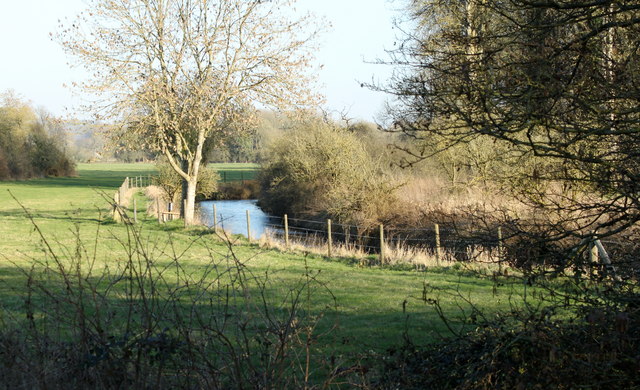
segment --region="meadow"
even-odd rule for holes
[[[132,328],[138,327],[138,334],[146,332],[145,340],[169,332],[175,340],[192,333],[224,340],[228,352],[241,348],[247,356],[269,349],[269,361],[305,361],[300,351],[314,358],[306,360],[304,381],[317,380],[322,375],[308,368],[322,364],[332,366],[322,372],[335,372],[336,366],[352,364],[368,352],[379,353],[410,340],[418,344],[434,342],[451,335],[451,330],[472,328],[473,312],[489,313],[522,304],[519,286],[503,282],[498,288],[490,277],[469,273],[462,267],[432,267],[422,271],[359,266],[354,260],[329,258],[316,254],[264,248],[243,238],[217,234],[203,227],[183,228],[180,220],[160,225],[154,217],[139,211],[137,225],[112,222],[110,198],[125,176],[153,174],[153,166],[146,164],[79,164],[77,178],[49,178],[0,183],[0,270],[1,334],[30,329],[62,342],[86,338],[93,340],[132,334]],[[221,311],[231,311],[235,322],[211,324]],[[236,174],[245,168],[250,176],[256,167],[218,166]],[[147,201],[141,191],[136,196],[139,209],[144,210]],[[277,340],[258,342],[261,332],[272,335]],[[279,354],[279,349],[292,348],[297,345],[296,353]],[[247,357],[249,366],[260,365],[251,357]],[[452,321],[445,325],[440,316],[445,315]],[[298,364],[284,363],[290,370]],[[269,343],[281,345],[273,351]]]

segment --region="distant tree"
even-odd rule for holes
[[[75,174],[75,164],[65,152],[65,139],[60,137],[66,132],[58,120],[49,114],[43,115],[44,110],[36,111],[13,92],[8,92],[0,96],[0,179],[23,179],[44,176],[66,176]]]
[[[291,20],[293,1],[285,0],[132,0],[120,1],[92,0],[88,11],[74,23],[60,31],[57,39],[93,76],[82,87],[104,99],[94,105],[107,119],[120,121],[124,132],[138,134],[137,141],[163,154],[171,166],[183,179],[183,198],[188,202],[183,215],[187,224],[193,223],[196,186],[208,142],[214,146],[234,132],[234,124],[246,118],[256,104],[277,107],[301,107],[310,105],[315,100],[309,89],[311,83],[308,74],[314,39],[319,32],[310,16]]]

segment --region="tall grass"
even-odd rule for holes
[[[368,247],[351,242],[332,242],[331,257],[349,259],[360,266],[384,266],[394,268],[411,268],[422,271],[432,268],[462,268],[480,271],[494,271],[509,272],[510,268],[505,264],[501,264],[495,249],[481,246],[470,246],[466,248],[465,254],[469,261],[462,263],[456,259],[460,256],[450,248],[442,248],[439,257],[434,248],[416,247],[401,241],[385,243],[383,259],[379,253],[371,253]],[[328,245],[326,237],[317,235],[290,236],[288,246],[280,233],[267,229],[265,233],[260,239],[259,243],[261,247],[296,253],[311,253],[323,256],[328,256]]]
[[[85,242],[77,235],[73,246],[57,245],[41,233],[43,258],[34,258],[31,267],[16,266],[24,276],[25,284],[15,286],[14,295],[24,300],[24,310],[16,311],[4,306],[0,336],[0,375],[6,388],[49,388],[53,389],[90,388],[104,389],[111,388],[295,388],[310,387],[312,380],[331,381],[333,371],[315,353],[318,323],[323,320],[323,311],[313,310],[310,300],[324,294],[332,304],[325,310],[335,310],[335,299],[316,271],[308,269],[293,283],[283,286],[274,281],[271,272],[257,273],[237,256],[232,245],[228,244],[226,253],[218,253],[197,237],[190,245],[202,244],[209,250],[209,257],[196,273],[182,265],[185,252],[171,252],[163,244],[146,242],[141,229],[128,225],[126,237],[115,237],[126,256],[104,267],[97,265],[98,233],[94,242]],[[32,227],[39,232],[36,222]]]

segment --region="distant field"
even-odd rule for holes
[[[518,298],[511,295],[520,288],[507,285],[495,289],[491,280],[473,276],[451,269],[434,269],[426,272],[400,271],[376,268],[362,268],[347,261],[338,261],[315,255],[266,250],[238,238],[233,251],[254,273],[271,275],[275,297],[288,295],[289,287],[298,283],[302,275],[312,270],[336,299],[337,310],[330,309],[322,319],[321,330],[335,329],[315,346],[325,352],[336,351],[341,354],[356,353],[368,350],[382,350],[402,342],[405,333],[416,342],[429,342],[448,334],[447,329],[439,319],[437,313],[420,299],[427,285],[430,298],[440,298],[446,312],[457,319],[464,304],[460,299],[460,295],[489,311],[508,308],[510,300],[517,302]],[[24,270],[41,267],[51,257],[44,254],[42,240],[20,205],[26,208],[62,261],[70,261],[78,247],[88,253],[88,259],[94,257],[93,272],[117,267],[127,255],[122,243],[130,239],[130,233],[125,226],[110,222],[108,199],[126,176],[154,174],[152,164],[79,164],[76,178],[51,178],[14,182],[0,182],[0,301],[3,308],[0,326],[19,326],[25,314],[21,312],[25,298],[21,294],[27,281]],[[179,221],[160,226],[153,216],[146,216],[142,210],[139,214],[140,224],[136,227],[159,263],[170,262],[171,254],[180,254],[181,278],[186,273],[199,278],[208,263],[227,259],[230,253],[222,241],[203,228],[182,229]],[[331,302],[329,293],[309,296],[309,313],[323,313]],[[234,178],[240,172],[255,172],[257,165],[215,165]],[[179,282],[173,269],[167,269],[165,275],[169,281]],[[138,206],[144,211],[145,200],[142,194],[137,194]]]
[[[75,179],[75,184],[103,188],[111,187],[116,188],[121,184],[124,177],[151,175],[156,174],[155,165],[151,163],[137,163],[133,164],[117,163],[87,163],[78,165],[78,169],[81,173],[80,177]],[[225,182],[247,180],[254,180],[257,174],[261,165],[252,163],[214,163],[207,165],[216,169],[220,177],[220,181]],[[57,179],[47,179],[49,183],[56,184]],[[66,178],[61,180],[66,183],[70,180]]]
[[[207,166],[214,167],[219,173],[221,182],[226,182],[248,180],[254,180],[257,176],[260,166],[259,164],[247,163],[214,163]]]

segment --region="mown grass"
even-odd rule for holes
[[[351,356],[370,350],[379,351],[400,343],[408,336],[416,343],[432,342],[449,333],[438,315],[424,300],[423,291],[428,293],[427,298],[439,298],[446,314],[454,318],[460,318],[461,309],[470,310],[465,300],[472,301],[486,312],[508,308],[519,288],[507,285],[497,288],[489,278],[481,278],[450,269],[433,269],[425,272],[397,271],[381,268],[363,268],[317,255],[303,255],[263,249],[236,236],[232,249],[255,275],[269,275],[274,297],[282,296],[306,273],[313,271],[331,293],[313,295],[310,299],[310,313],[325,313],[319,328],[320,333],[336,328],[318,341],[317,349],[323,353]],[[81,164],[78,168],[79,176],[72,178],[49,178],[26,181],[0,183],[0,281],[0,299],[4,309],[3,320],[5,327],[9,318],[19,322],[26,314],[22,313],[27,276],[23,271],[39,267],[52,258],[45,254],[39,230],[63,261],[70,261],[79,241],[90,254],[95,253],[94,273],[123,264],[128,254],[122,243],[130,239],[130,232],[125,225],[112,223],[109,218],[110,208],[108,200],[126,176],[153,174],[153,166],[149,164]],[[229,253],[229,249],[222,239],[203,228],[182,229],[180,221],[160,226],[153,217],[138,213],[140,223],[135,228],[151,253],[157,256],[158,265],[172,266],[172,259],[179,259],[180,269],[168,267],[163,274],[168,282],[179,282],[180,274],[199,275],[214,259],[224,259]],[[145,199],[138,193],[138,207],[144,211]],[[231,165],[223,165],[218,169],[237,170]],[[459,320],[456,326],[466,326]]]
[[[260,165],[252,163],[213,163],[208,165],[208,166],[216,169],[220,176],[220,181],[225,183],[235,181],[256,180]]]

